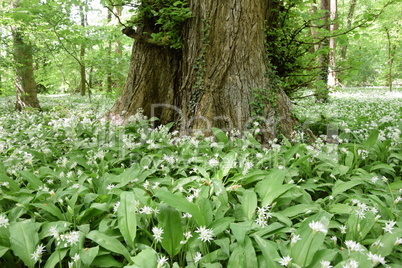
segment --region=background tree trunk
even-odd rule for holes
[[[336,67],[336,44],[335,37],[330,36],[329,41],[329,49],[330,47],[329,56],[328,85],[330,89],[332,89],[338,85],[339,85],[339,82],[337,78]],[[330,32],[332,35],[336,29],[337,31],[338,26],[336,22],[334,22],[337,18],[337,0],[330,0],[330,18],[331,22],[330,27]]]
[[[292,133],[294,122],[290,112],[290,100],[280,88],[272,88],[267,75],[269,71],[265,45],[265,23],[268,13],[268,0],[229,0],[222,2],[211,0],[190,0],[190,6],[194,17],[187,22],[182,30],[183,46],[181,51],[149,44],[139,41],[134,42],[129,73],[123,93],[108,115],[111,119],[123,123],[141,107],[145,115],[158,117],[163,124],[172,121],[179,122],[182,132],[218,127],[226,131],[233,129],[245,130],[251,122],[257,120],[263,123],[262,129],[266,138],[273,138],[280,132],[288,136]],[[259,117],[253,116],[251,102],[261,101],[265,109]],[[253,94],[253,90],[263,89],[263,96],[257,97]],[[136,32],[146,31],[146,25],[142,28]]]
[[[322,101],[327,101],[329,94],[328,82],[330,59],[330,39],[325,37],[321,42],[318,47],[322,52],[318,60],[320,71],[319,71],[317,87],[315,92],[317,100]],[[328,33],[330,30],[330,0],[321,0],[321,10],[324,11],[322,18],[323,29],[325,29]]]
[[[16,96],[17,98],[15,108],[16,106],[16,110],[22,110],[28,107],[36,108],[40,109],[39,101],[37,97],[36,84],[34,78],[34,72],[32,50],[31,46],[25,42],[24,42],[22,34],[17,26],[12,31],[14,51],[14,57],[16,74],[15,78]],[[18,7],[18,3],[14,1],[14,8]]]
[[[352,28],[352,25],[354,17],[355,10],[357,2],[357,0],[352,0],[350,4],[347,20],[347,24],[346,29],[347,31]],[[349,45],[345,44],[342,46],[341,53],[341,59],[344,60],[346,59],[348,46]]]

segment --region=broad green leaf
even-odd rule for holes
[[[199,198],[196,202],[196,206],[197,204],[201,212],[204,217],[205,223],[208,226],[213,220],[213,218],[214,214],[212,209],[211,202],[208,198],[204,197],[199,197]]]
[[[124,239],[129,246],[133,249],[135,248],[134,243],[135,238],[137,229],[136,212],[136,202],[134,193],[125,191],[121,193],[120,198],[120,203],[117,211],[118,225],[120,231]]]
[[[42,203],[37,203],[31,204],[36,207],[44,210],[48,212],[52,215],[56,217],[57,219],[62,221],[67,219],[65,217],[58,207],[57,207],[52,203],[48,202],[50,203],[40,204]]]
[[[233,234],[237,241],[240,245],[244,245],[244,242],[248,232],[250,231],[252,226],[252,222],[250,221],[246,221],[248,222],[231,223],[230,225],[230,229],[231,229]]]
[[[257,208],[257,196],[254,190],[247,190],[245,191],[244,191],[242,199],[242,206],[244,213],[246,216],[247,220],[251,220]]]
[[[212,130],[215,136],[219,142],[227,143],[229,140],[229,139],[225,133],[221,130],[217,128],[212,128]]]
[[[273,201],[292,187],[294,185],[283,185],[284,180],[286,175],[286,171],[277,169],[270,173],[261,181],[257,184],[255,188],[260,197],[262,201],[262,206],[271,205]]]
[[[346,166],[350,168],[353,168],[354,164],[353,162],[354,160],[354,154],[352,152],[348,151],[347,153],[346,151],[345,164]]]
[[[271,241],[263,239],[259,236],[254,234],[254,238],[258,245],[264,257],[265,263],[265,267],[273,267],[271,268],[279,267],[283,267],[276,261],[280,259],[280,258],[276,244]]]
[[[360,184],[364,183],[364,180],[356,178],[350,181],[345,182],[340,180],[336,181],[335,185],[333,189],[332,196],[334,196],[334,197],[352,188]]]
[[[213,234],[216,236],[228,229],[229,225],[235,221],[235,218],[231,217],[223,217],[225,218],[221,218],[212,222],[208,227],[209,228],[213,230]]]
[[[315,254],[310,267],[313,268],[321,268],[323,267],[321,263],[319,262],[323,261],[327,261],[332,262],[335,257],[338,253],[337,250],[331,249],[323,249],[325,250],[320,250]]]
[[[39,225],[33,222],[14,222],[9,225],[10,237],[11,248],[14,255],[18,256],[24,263],[24,264],[30,268],[35,266],[36,261],[30,255],[34,253],[39,242],[39,238],[38,233]]]
[[[229,259],[228,267],[258,267],[258,263],[257,258],[254,247],[250,238],[247,236],[246,238],[245,236],[244,246],[242,246],[238,244],[234,249]]]
[[[157,255],[155,251],[151,249],[148,248],[141,251],[141,252],[131,259],[134,264],[135,265],[127,266],[127,268],[153,268],[157,267],[157,261],[158,263],[157,256]]]
[[[160,211],[158,215],[159,224],[163,228],[164,232],[162,236],[163,238],[161,243],[163,247],[169,255],[171,259],[175,256],[180,252],[182,246],[180,243],[180,241],[184,240],[182,227],[181,220],[181,214],[175,209],[167,205],[162,205],[159,207]]]
[[[330,214],[331,213],[338,214],[350,214],[353,210],[354,208],[351,206],[344,204],[338,203],[336,204],[332,204],[329,209]]]
[[[322,211],[315,215],[311,216],[304,221],[298,229],[295,234],[300,236],[300,240],[295,243],[291,248],[290,257],[292,257],[294,263],[295,263],[301,267],[305,267],[309,266],[312,261],[315,254],[321,247],[324,242],[327,233],[319,231],[313,231],[309,224],[314,221],[319,222],[324,226],[324,229],[328,230],[328,228],[332,215],[324,211]]]
[[[379,238],[381,244],[381,248],[377,245],[372,245],[372,246],[371,250],[384,257],[389,255],[393,253],[395,249],[394,250],[396,240],[402,237],[402,230],[396,227],[395,226],[393,231],[392,229],[392,233],[386,232],[383,236]]]
[[[375,145],[378,139],[379,133],[379,131],[377,129],[373,129],[368,138],[364,143],[365,147],[369,149]]]
[[[290,218],[294,217],[298,215],[307,213],[316,212],[318,211],[318,207],[314,205],[303,204],[299,204],[297,205],[291,206],[287,208],[280,212],[282,215],[287,217]]]
[[[92,264],[92,263],[96,257],[99,251],[99,246],[97,246],[95,247],[82,249],[80,253],[80,258],[83,263],[88,266]]]
[[[0,245],[0,259],[10,248]]]
[[[229,171],[233,168],[235,167],[236,161],[237,153],[233,151],[231,151],[223,157],[221,163],[220,168],[217,173],[219,178],[221,179],[228,175]]]
[[[48,258],[44,267],[45,268],[53,268],[59,263],[63,260],[67,253],[69,249],[67,248],[65,249],[57,250],[53,252],[49,258]]]
[[[28,181],[31,188],[36,190],[41,186],[43,186],[43,184],[41,180],[37,178],[34,174],[28,171],[20,171],[20,174]]]
[[[371,167],[370,168],[370,172],[372,172],[378,170],[382,170],[392,174],[395,172],[394,168],[389,165],[384,163],[379,163],[381,164],[377,164]]]
[[[184,196],[178,194],[174,194],[169,192],[165,190],[160,190],[155,194],[160,200],[173,207],[179,210],[180,211],[190,213],[193,217],[196,222],[199,226],[205,226],[206,224],[204,217],[201,212],[199,208],[196,204],[193,203],[188,201]]]
[[[96,230],[92,230],[87,236],[87,238],[92,240],[104,248],[113,252],[116,253],[123,255],[129,262],[131,257],[126,247],[120,242],[120,241],[115,238],[109,236]]]

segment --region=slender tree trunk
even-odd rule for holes
[[[245,130],[254,121],[261,121],[264,138],[274,138],[280,132],[290,137],[295,122],[290,111],[290,100],[280,88],[272,88],[267,75],[269,71],[266,54],[264,28],[268,13],[268,0],[229,0],[221,2],[213,0],[189,0],[194,17],[185,24],[182,31],[183,41],[182,51],[148,44],[143,37],[139,37],[143,31],[147,32],[146,25],[134,33],[132,29],[126,29],[124,33],[137,39],[133,47],[129,73],[123,93],[108,115],[111,119],[123,123],[139,109],[143,109],[145,115],[158,117],[163,124],[172,121],[179,122],[182,132],[209,129],[214,126],[227,131],[234,129]],[[265,111],[257,117],[253,117],[251,101],[260,101]],[[256,97],[252,90],[263,89],[263,96]]]
[[[330,36],[329,41],[329,64],[328,69],[329,67],[328,74],[328,82],[327,82],[330,89],[332,89],[336,86],[339,85],[339,81],[337,80],[336,69],[336,46],[335,37]],[[332,35],[336,29],[337,31],[337,23],[333,22],[337,19],[337,0],[330,0],[330,18],[331,22],[330,27],[330,32]]]
[[[322,101],[327,101],[329,94],[328,82],[329,68],[330,57],[329,54],[330,42],[329,38],[324,38],[322,42],[319,45],[319,50],[323,50],[318,60],[319,67],[320,69],[318,77],[318,81],[315,93],[317,100]],[[325,11],[322,17],[322,21],[323,27],[328,33],[330,30],[330,25],[329,21],[330,17],[330,0],[321,0],[321,10]],[[323,38],[320,35],[319,38]]]
[[[386,32],[388,47],[387,45],[388,57],[388,63],[387,61],[388,68],[388,72],[387,76],[388,80],[388,84],[390,92],[392,92],[393,88],[393,66],[396,48],[396,44],[392,45],[392,37],[390,31],[388,27],[384,27],[384,28]]]
[[[106,90],[107,92],[111,92],[112,90],[112,75],[111,68],[109,68],[107,73],[106,84],[107,89]],[[109,56],[110,54],[111,56],[112,48],[112,42],[109,38],[107,50]],[[112,20],[112,13],[109,9],[108,11],[107,19],[108,25]],[[109,7],[112,8],[114,7]]]
[[[24,42],[22,32],[16,26],[12,31],[14,50],[14,57],[16,74],[15,78],[16,94],[17,99],[16,102],[16,110],[23,110],[28,107],[40,109],[39,101],[37,97],[36,84],[34,78],[34,72],[32,50],[31,46]],[[14,2],[14,7],[18,7],[18,3]]]
[[[348,13],[346,30],[347,30],[351,29],[354,16],[355,8],[356,8],[357,0],[352,0],[350,4],[349,13]],[[345,60],[346,59],[348,46],[349,45],[345,44],[342,46],[341,53],[341,59]]]
[[[80,47],[80,92],[82,96],[85,96],[86,92],[86,75],[85,56],[85,45],[83,42]],[[84,7],[82,3],[79,7],[80,11],[80,12],[81,25],[84,29],[86,25],[86,17]]]

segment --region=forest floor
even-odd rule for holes
[[[170,125],[153,128],[151,121],[138,113],[127,126],[116,126],[100,119],[115,102],[104,95],[94,95],[91,102],[79,96],[61,95],[40,95],[43,111],[13,112],[13,97],[0,97],[0,261],[1,267],[114,267],[227,267],[402,267],[402,206],[402,89],[391,92],[383,88],[347,88],[331,93],[330,103],[317,103],[309,98],[295,99],[295,115],[301,120],[293,140],[279,139],[263,147],[254,136],[259,126],[250,133],[226,133],[214,128],[214,137],[183,137],[169,130]],[[305,135],[304,129],[310,129],[315,136]]]

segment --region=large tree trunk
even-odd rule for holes
[[[17,100],[16,101],[16,110],[22,110],[28,107],[40,109],[39,101],[37,95],[36,84],[34,78],[34,72],[32,52],[32,48],[27,44],[23,41],[22,34],[18,28],[14,28],[12,33],[13,37],[14,53],[14,59],[16,67],[16,75],[15,79],[16,93]]]
[[[271,88],[269,79],[267,75],[269,71],[266,55],[264,28],[268,13],[268,0],[228,0],[224,1],[206,0],[190,0],[190,6],[194,17],[185,24],[182,31],[183,45],[181,50],[176,50],[151,44],[141,33],[146,30],[147,25],[142,29],[125,29],[125,34],[137,39],[134,43],[129,73],[123,93],[107,116],[113,120],[123,123],[139,109],[143,109],[145,115],[158,117],[163,124],[172,121],[180,122],[180,127],[183,132],[208,129],[218,127],[226,131],[233,129],[244,130],[254,121],[261,122],[265,138],[276,137],[279,131],[287,136],[291,134],[294,123],[290,110],[290,100],[280,88]],[[264,110],[257,114],[253,113],[251,102],[253,102],[264,102]],[[263,96],[257,97],[252,93],[259,89],[263,89]]]

